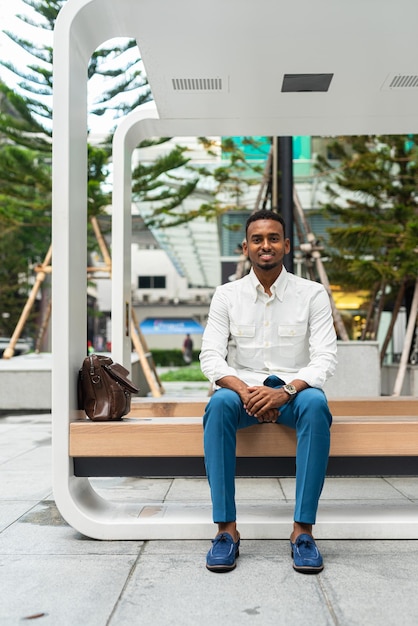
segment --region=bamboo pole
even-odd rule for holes
[[[134,325],[135,331],[135,335],[137,335],[139,341],[143,352],[147,358],[147,364],[154,376],[157,384],[161,393],[165,391],[160,379],[157,371],[152,357],[152,353],[150,352],[144,336],[142,332],[135,313],[134,309],[132,307],[131,311],[132,319]]]
[[[418,277],[415,283],[414,293],[408,322],[406,331],[405,340],[402,353],[398,371],[392,395],[395,396],[399,396],[401,392],[405,376],[409,356],[414,334],[418,312]]]
[[[35,346],[35,354],[39,354],[42,341],[46,332],[49,322],[51,316],[52,306],[52,302],[50,298],[45,315],[40,328],[38,334]]]
[[[348,333],[347,332],[341,316],[336,306],[331,289],[327,274],[322,260],[320,251],[314,247],[316,238],[310,229],[304,214],[296,188],[294,188],[293,196],[295,210],[296,208],[297,215],[305,231],[306,242],[311,246],[311,255],[315,263],[319,278],[329,297],[331,306],[332,313],[336,329],[338,334],[343,341],[349,341]]]
[[[262,180],[260,186],[255,203],[254,210],[251,212],[253,213],[259,210],[262,197],[265,190],[268,185],[268,183],[271,178],[272,158],[272,153],[273,149],[271,145],[268,155],[264,169]]]
[[[39,290],[47,275],[52,273],[51,259],[52,257],[52,247],[51,245],[42,263],[35,268],[36,278],[17,324],[8,345],[3,354],[3,359],[9,359],[13,357],[16,344],[21,334],[37,296]],[[90,220],[106,267],[87,267],[87,275],[94,273],[107,272],[111,278],[112,263],[108,248],[102,233],[96,217],[92,217]],[[52,304],[50,301],[46,315],[39,331],[36,343],[35,352],[39,352],[39,346],[45,332],[50,318]]]
[[[50,246],[42,264],[38,268],[34,285],[33,285],[28,298],[19,319],[11,338],[8,347],[4,350],[3,357],[5,359],[9,359],[14,356],[15,347],[24,327],[36,298],[38,292],[42,284],[49,269],[50,262],[52,257],[52,246]]]
[[[361,334],[361,341],[364,341],[367,337],[367,335],[371,326],[374,308],[377,295],[379,288],[378,282],[373,289],[371,295],[366,318],[366,321]]]
[[[111,277],[112,263],[108,248],[98,223],[97,219],[94,215],[90,220],[98,243],[103,259],[105,263],[106,267],[104,271],[108,271]],[[98,272],[98,269],[94,270]]]
[[[143,348],[140,340],[134,323],[131,318],[131,339],[135,349],[138,355],[143,372],[153,397],[160,397],[161,393],[159,388],[152,374],[151,369],[148,363],[147,357]]]
[[[404,294],[405,290],[405,282],[402,282],[398,291],[394,305],[393,309],[390,323],[381,349],[380,358],[380,364],[382,367],[384,360],[389,343],[392,337],[394,328],[398,315],[403,299]]]

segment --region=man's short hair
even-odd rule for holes
[[[254,222],[260,220],[274,220],[278,222],[282,225],[283,229],[284,237],[286,237],[286,230],[285,223],[282,217],[276,212],[272,208],[271,210],[267,209],[261,209],[251,214],[247,220],[246,225],[246,236],[248,229],[249,225]]]

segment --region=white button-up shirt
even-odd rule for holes
[[[200,358],[202,371],[212,383],[228,375],[236,376],[249,385],[260,385],[270,374],[275,374],[286,382],[296,379],[304,380],[309,386],[322,388],[327,378],[334,373],[337,361],[336,357],[337,347],[329,297],[321,284],[289,274],[284,267],[271,289],[272,296],[265,293],[253,270],[244,278],[219,286],[215,291],[211,304],[206,328],[203,335]]]

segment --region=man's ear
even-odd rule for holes
[[[244,255],[248,257],[248,247],[247,242],[245,239],[242,243],[242,251]]]
[[[287,254],[289,253],[291,249],[290,240],[291,239],[287,238],[285,240],[285,254]]]

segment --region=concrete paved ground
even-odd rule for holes
[[[416,626],[418,622],[418,541],[321,540],[320,545],[326,566],[319,576],[304,576],[293,572],[288,542],[284,540],[243,540],[237,570],[228,574],[213,574],[204,569],[205,555],[209,546],[207,541],[95,541],[82,536],[66,524],[55,507],[51,487],[51,416],[43,415],[0,417],[0,590],[0,624],[6,626],[34,623],[51,626],[149,624],[157,626],[199,624],[242,625],[248,624],[279,625],[308,624],[312,626]],[[384,508],[386,503],[408,506],[418,503],[418,478],[371,478],[328,478],[323,496],[325,500],[351,500],[354,507],[367,498],[376,500],[376,506]],[[146,491],[148,501],[179,500],[206,501],[208,494],[206,481],[199,479],[130,479],[96,479],[96,488],[114,498],[140,497]],[[238,500],[267,500],[280,490],[285,503],[292,497],[292,479],[245,479],[238,482]]]

